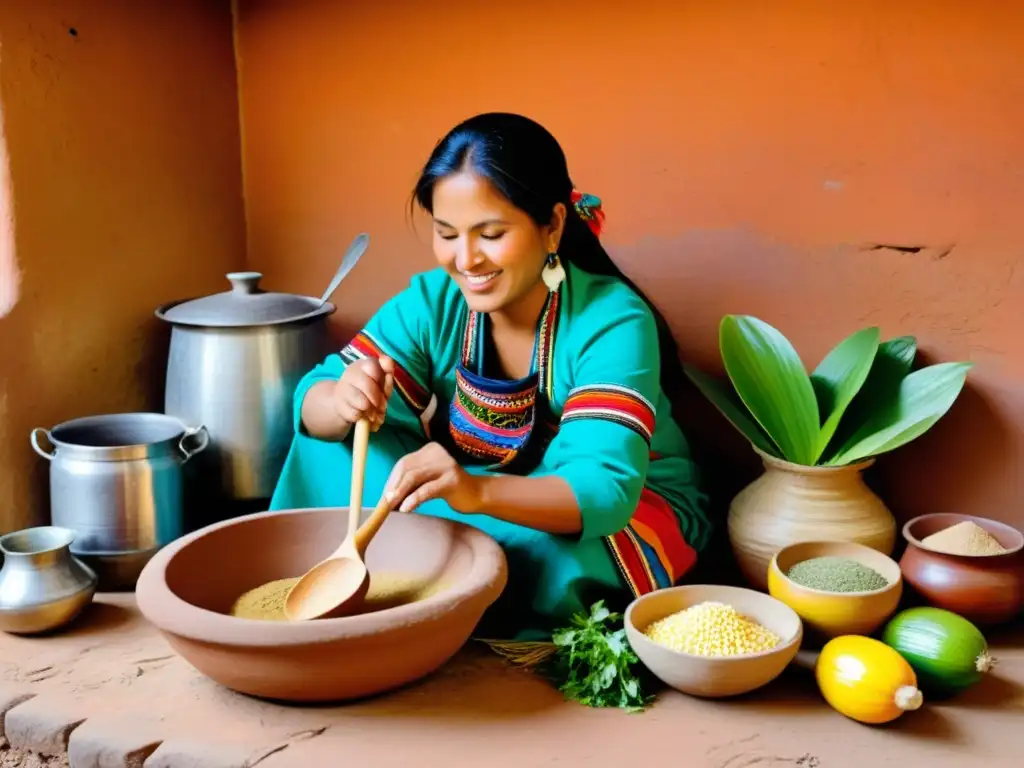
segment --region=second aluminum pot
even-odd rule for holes
[[[262,500],[271,497],[294,435],[292,398],[299,380],[326,356],[329,339],[326,321],[335,305],[307,296],[263,291],[258,285],[262,275],[254,272],[228,273],[231,291],[163,306],[156,311],[157,316],[172,325],[165,394],[165,412],[190,423],[205,423],[211,434],[211,448],[199,461],[203,475],[216,486],[210,490],[230,500]]]
[[[49,430],[37,428],[31,432],[30,443],[37,453],[51,462],[49,474],[51,524],[75,531],[74,554],[126,564],[127,571],[135,567],[126,561],[144,561],[162,547],[185,533],[183,464],[206,448],[209,438],[205,426],[189,427],[174,417],[155,413],[126,413],[85,417],[65,422]],[[53,448],[49,451],[41,440],[45,439]]]

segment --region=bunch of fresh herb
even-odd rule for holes
[[[611,612],[601,600],[592,605],[589,614],[579,613],[573,616],[569,627],[553,632],[552,640],[556,647],[556,652],[547,667],[546,674],[555,683],[566,698],[591,707],[616,707],[631,712],[642,711],[654,697],[646,689],[650,684],[638,659],[627,640],[621,614]]]

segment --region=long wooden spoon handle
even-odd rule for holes
[[[355,547],[360,556],[364,558],[368,546],[392,510],[387,495],[383,495],[372,513],[357,531],[355,537]]]
[[[362,508],[363,490],[370,429],[369,420],[361,419],[356,423],[353,446],[353,457],[349,511],[349,525],[346,537],[353,537],[359,525]]]

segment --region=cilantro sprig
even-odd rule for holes
[[[569,626],[553,633],[552,639],[556,649],[547,674],[567,698],[591,707],[617,707],[632,713],[642,711],[655,697],[645,689],[650,683],[645,680],[639,660],[629,645],[622,622],[622,615],[610,611],[601,600],[592,605],[589,613],[577,613],[571,618]]]

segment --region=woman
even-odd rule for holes
[[[676,347],[660,315],[612,262],[597,238],[603,218],[598,199],[575,192],[560,144],[539,124],[514,114],[483,114],[457,125],[434,149],[415,188],[414,201],[433,217],[433,251],[440,267],[414,277],[409,287],[387,302],[340,354],[332,354],[301,381],[295,394],[295,438],[270,508],[347,506],[351,455],[348,435],[355,421],[366,417],[373,427],[365,480],[366,499],[389,493],[393,508],[460,521],[485,531],[502,544],[509,562],[509,585],[489,619],[499,617],[505,626],[488,629],[514,639],[542,639],[599,598],[615,603],[677,582],[692,565],[710,533],[696,471],[666,395],[681,378]]]

